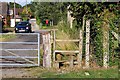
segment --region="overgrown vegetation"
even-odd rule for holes
[[[72,12],[72,16],[76,18],[77,24],[79,25],[83,25],[82,20],[83,22],[83,16],[85,16],[87,21],[87,19],[90,19],[91,21],[91,27],[90,31],[91,39],[90,38],[91,45],[90,45],[92,53],[92,57],[96,59],[93,60],[96,61],[101,67],[103,63],[102,61],[104,56],[103,54],[106,52],[108,52],[109,55],[110,53],[110,57],[109,59],[111,59],[111,53],[112,54],[114,53],[114,49],[110,47],[114,44],[111,44],[111,38],[113,38],[113,36],[109,37],[107,37],[106,41],[105,39],[106,35],[105,37],[104,31],[105,33],[106,31],[109,36],[109,31],[111,32],[112,30],[116,30],[118,29],[117,26],[113,26],[114,24],[115,19],[117,19],[118,22],[118,17],[120,16],[119,13],[120,13],[119,8],[119,3],[108,3],[104,2],[98,3],[94,3],[90,2],[90,3],[83,2],[81,3],[70,3],[70,9],[73,13]],[[116,62],[118,62],[118,57],[113,56],[115,57],[113,58],[116,58]],[[117,40],[113,39],[113,43],[114,42]],[[111,62],[111,60],[109,62],[114,64],[114,62]],[[109,40],[109,42],[106,43],[107,40]],[[113,50],[113,52],[110,51]],[[102,46],[105,45],[107,46]],[[117,49],[117,44],[116,47]],[[78,26],[80,27],[82,26]],[[110,35],[112,35],[111,33]],[[116,54],[118,54],[117,52]],[[117,34],[117,31],[116,32]],[[109,43],[110,42],[110,45]]]
[[[83,17],[85,17],[85,21],[89,19],[91,20],[90,33],[90,55],[92,55],[90,58],[90,60],[96,63],[100,66],[103,66],[103,61],[104,53],[107,52],[109,56],[109,60],[110,66],[117,65],[118,63],[118,52],[114,51],[118,48],[118,41],[111,32],[114,31],[118,34],[118,28],[120,13],[119,7],[120,3],[114,2],[116,3],[109,3],[105,2],[97,3],[87,2],[78,3],[80,2],[75,2],[73,3],[42,3],[38,3],[36,6],[36,10],[37,8],[35,15],[36,13],[38,23],[39,23],[45,20],[43,19],[56,20],[54,22],[56,21],[56,24],[53,25],[58,29],[57,34],[57,38],[62,39],[78,39],[79,37],[79,32],[82,28],[83,22]],[[78,49],[78,45],[75,43],[71,43],[67,42],[67,43],[59,43],[56,45],[57,49],[62,49],[69,50],[74,49],[72,50]],[[71,29],[67,23],[66,16],[68,10],[73,12],[71,14],[71,16],[75,18],[74,21],[73,28]],[[86,34],[85,27],[83,31],[82,29],[84,35],[83,38],[83,58],[85,58],[85,38]],[[108,36],[105,41],[105,33],[106,31],[109,36]],[[69,8],[67,11],[67,6],[69,5],[70,6]],[[117,22],[117,25],[114,24]],[[69,44],[69,45],[66,44],[68,43]],[[66,9],[63,9],[64,8]],[[109,42],[106,42],[107,41]]]
[[[56,26],[58,30],[57,32],[56,30],[56,39],[65,40],[69,40],[78,39],[79,35],[78,33],[80,33],[76,30],[78,29],[70,29],[68,25],[67,27],[67,23],[66,25],[65,22],[62,22],[60,23]],[[56,49],[61,50],[78,50],[78,46],[79,48],[78,44],[77,44],[73,42],[57,42],[56,45],[57,43],[56,48]]]

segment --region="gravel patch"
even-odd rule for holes
[[[12,68],[8,69],[4,69],[0,70],[0,73],[2,73],[2,78],[31,78],[31,74],[28,73],[30,72],[26,69],[20,68]]]

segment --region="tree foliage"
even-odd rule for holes
[[[77,2],[73,3],[70,3],[70,7],[69,10],[72,11],[71,16],[72,16],[76,19],[78,27],[81,27],[82,25],[83,17],[84,15],[86,19],[91,19],[91,38],[90,40],[92,48],[92,53],[94,53],[96,59],[101,66],[102,61],[102,59],[101,61],[103,54],[102,56],[103,51],[102,48],[103,48],[102,44],[103,46],[103,39],[102,41],[103,37],[104,37],[102,32],[105,30],[113,31],[111,30],[113,30],[117,32],[118,27],[116,26],[114,26],[114,22],[119,20],[117,19],[120,18],[120,3],[114,2],[115,3],[111,2],[113,3],[107,2],[98,2],[94,3],[90,2]],[[113,42],[109,41],[110,42],[110,56],[113,53],[112,50],[114,51],[115,46],[114,48],[111,48],[112,45],[113,47],[113,44],[111,44]],[[112,38],[114,37],[112,35],[111,37],[111,33],[110,35],[110,41],[111,39]],[[103,26],[103,22],[106,22],[106,25],[104,25]],[[115,42],[115,38],[114,40],[111,41]],[[107,25],[110,25],[109,28]],[[115,53],[114,56],[116,55]],[[111,56],[110,57],[111,59]]]
[[[63,3],[53,2],[48,3],[46,2],[40,2],[42,3],[37,3],[36,8],[35,6],[36,10],[35,15],[38,16],[36,17],[42,21],[45,21],[43,20],[47,19],[51,21],[53,21],[54,25],[55,24],[59,23],[57,22],[60,21],[62,17],[66,17],[63,15],[67,14],[65,13],[66,9],[64,4],[63,6]]]
[[[32,16],[32,12],[30,7],[26,7],[28,8],[24,7],[22,13],[21,11],[21,15],[23,19],[23,20],[27,20]]]
[[[14,8],[14,2],[10,2],[9,4],[9,8]],[[22,6],[20,4],[16,3],[15,2],[15,7],[18,8],[22,8]]]
[[[25,5],[22,7],[23,9],[26,8],[26,5],[28,9],[28,13],[30,10],[30,14],[33,16],[35,16],[35,14],[34,14],[36,9],[35,8],[36,3],[35,2],[31,2],[30,4]]]
[[[82,22],[82,19],[85,14],[86,18],[97,19],[95,18],[100,18],[102,16],[102,12],[106,9],[107,9],[111,12],[114,12],[115,14],[119,14],[120,12],[118,9],[119,7],[119,3],[114,2],[116,3],[111,2],[113,3],[107,2],[95,2],[97,3],[91,2],[73,2],[75,3],[70,3],[70,7],[69,10],[73,12],[72,13],[71,15],[76,19],[78,23]]]

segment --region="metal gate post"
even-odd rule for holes
[[[38,33],[38,66],[40,66],[40,33]]]

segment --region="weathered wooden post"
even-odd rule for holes
[[[82,65],[82,55],[83,43],[83,37],[82,33],[83,35],[82,30],[80,30],[80,32],[79,37],[80,35],[79,44],[79,54],[77,55],[78,67],[81,67]]]
[[[73,63],[74,65],[73,58],[75,56],[71,55],[70,55],[70,68],[73,68]]]
[[[43,47],[43,67],[47,68],[51,68],[51,47],[50,36],[50,32],[49,31],[45,31],[45,33],[44,31],[42,35]]]
[[[89,68],[89,50],[90,38],[90,20],[87,20],[86,23],[86,51],[85,58],[86,56],[85,63],[86,68]]]
[[[83,17],[82,29],[80,29],[79,36],[79,54],[77,55],[78,67],[82,67],[82,56],[83,46],[83,42],[84,32],[85,20],[85,14]]]
[[[56,43],[55,45],[56,38],[55,35],[56,37],[55,29],[53,32],[53,61],[55,61],[55,47]]]
[[[109,28],[108,30],[109,26],[106,22],[103,22],[103,26],[104,24],[107,28],[105,28],[103,27],[103,67],[108,68],[109,66],[108,62],[109,60]]]
[[[71,29],[73,28],[73,20],[76,19],[71,16],[71,14],[72,12],[68,10],[67,13],[67,21]],[[70,5],[66,7],[68,8],[66,9],[69,9]]]

